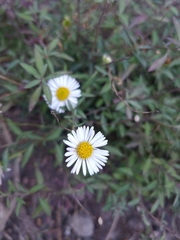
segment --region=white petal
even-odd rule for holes
[[[102,139],[102,142],[105,138],[102,133],[98,132],[90,142],[92,144],[97,141],[99,141],[99,139]]]
[[[98,140],[91,145],[95,148],[97,147],[101,147],[107,145],[108,141],[106,140],[101,141],[103,140],[101,139]]]
[[[81,159],[78,159],[77,163],[76,174],[80,174],[79,173],[81,167],[82,161]]]
[[[94,136],[95,133],[94,128],[95,127],[91,127],[89,132],[88,141],[91,142],[91,140]]]
[[[96,149],[95,148],[94,153],[95,153],[101,156],[109,156],[109,151],[108,150]]]
[[[90,164],[89,165],[89,160],[87,159],[86,161],[88,170],[90,175],[93,175],[94,173],[94,172]]]
[[[78,159],[73,168],[71,171],[71,173],[75,173],[75,171],[77,175],[79,173],[82,161],[83,160]]]
[[[86,166],[86,161],[84,159],[82,162],[82,167],[84,176],[86,176],[86,171],[87,173]]]
[[[84,131],[82,127],[79,127],[77,130],[77,132],[78,138],[80,142],[84,141]]]
[[[68,138],[69,141],[73,143],[75,147],[78,145],[78,141],[72,134],[68,134],[67,138]]]
[[[74,162],[77,160],[78,156],[72,155],[73,156],[69,156],[65,161],[66,162],[70,162],[68,161],[76,160]]]
[[[73,148],[74,146],[74,144],[66,140],[63,140],[64,143],[69,146]]]
[[[93,172],[97,173],[99,171],[97,167],[94,163],[94,162],[90,160],[92,159],[88,159],[89,164]]]
[[[100,164],[97,158],[93,158],[92,160],[95,165],[100,169],[102,169],[102,166],[106,165],[103,163],[101,165],[101,161]]]
[[[69,167],[74,164],[77,160],[76,158],[72,158],[67,164],[67,167]]]
[[[67,152],[63,155],[67,157],[75,154],[74,153],[73,151],[72,151],[68,152]]]

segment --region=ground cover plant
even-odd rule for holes
[[[179,110],[180,100],[179,94],[180,86],[180,60],[179,56],[180,42],[180,5],[179,1],[151,0],[121,0],[115,1],[91,0],[54,0],[50,2],[45,0],[10,0],[1,2],[0,15],[0,101],[1,105],[0,122],[0,163],[0,239],[104,239],[108,240],[135,239],[180,239],[180,189],[179,185],[180,159],[180,144],[179,140],[180,118]]]

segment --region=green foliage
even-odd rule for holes
[[[160,207],[164,208],[167,200],[171,202],[172,207],[179,209],[179,199],[180,191],[178,185],[180,178],[180,163],[179,159],[180,151],[179,132],[180,116],[179,112],[180,100],[179,92],[180,82],[179,74],[180,68],[179,48],[180,44],[180,15],[177,7],[169,1],[164,5],[164,1],[118,1],[81,1],[79,13],[74,0],[69,5],[67,0],[53,1],[52,6],[41,5],[39,1],[32,2],[27,10],[19,0],[12,6],[16,21],[9,17],[5,7],[0,18],[3,28],[0,33],[1,51],[0,79],[1,87],[0,91],[3,113],[0,117],[7,125],[9,131],[13,138],[14,144],[3,147],[1,159],[5,170],[11,160],[22,153],[21,169],[25,168],[39,152],[52,156],[54,168],[59,167],[63,169],[63,173],[68,175],[68,183],[75,189],[76,184],[83,182],[90,193],[97,194],[97,198],[100,202],[104,196],[103,192],[106,192],[104,209],[121,209],[125,210],[129,207],[133,207],[143,202],[150,202],[149,212],[153,215]],[[67,129],[74,129],[82,124],[93,125],[97,131],[102,131],[108,140],[107,149],[111,152],[106,166],[97,176],[87,177],[70,175],[69,170],[65,164],[63,139],[67,139]],[[57,114],[60,126],[41,95],[45,95],[50,104],[52,97],[47,81],[63,74],[70,74],[80,82],[82,94],[77,107],[73,112],[68,111],[61,115]],[[43,190],[49,191],[39,166],[41,160],[37,159],[37,165],[33,165],[36,178],[36,184],[28,189],[28,194],[34,194]],[[47,199],[39,196],[39,205],[34,213],[35,217],[43,211],[51,216],[51,210]],[[13,193],[18,191],[10,179],[8,193]],[[104,53],[112,58],[112,62],[104,65],[103,58]],[[11,111],[14,107],[19,110],[20,116],[18,121]],[[17,216],[24,201],[19,198],[16,212]],[[149,224],[146,214],[142,213],[144,224]],[[8,37],[11,32],[13,37]],[[61,189],[65,192],[70,190]]]

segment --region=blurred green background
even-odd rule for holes
[[[180,119],[179,107],[180,103],[180,59],[179,55],[180,41],[180,5],[179,1],[151,0],[118,1],[88,0],[59,0],[47,1],[9,0],[1,3],[0,16],[0,100],[2,104],[0,119],[0,149],[3,168],[11,167],[11,174],[4,178],[1,190],[1,196],[8,205],[11,195],[16,196],[17,203],[13,213],[17,219],[22,208],[32,205],[31,196],[36,195],[37,199],[34,207],[30,210],[33,221],[44,213],[53,218],[53,204],[65,207],[68,213],[70,207],[64,203],[74,196],[86,207],[86,200],[90,195],[103,211],[110,211],[115,214],[125,215],[129,208],[134,210],[140,216],[145,227],[140,231],[138,239],[171,239],[166,237],[168,232],[180,240],[177,220],[180,207],[179,173],[180,169],[180,143],[179,139]],[[64,161],[65,146],[62,140],[67,138],[67,132],[65,128],[74,129],[83,124],[95,127],[96,132],[101,131],[108,140],[107,148],[110,152],[108,163],[98,175],[84,177],[81,172],[78,176],[71,174]],[[72,112],[67,111],[63,114],[56,114],[60,122],[60,127],[43,98],[43,93],[49,98],[49,91],[46,84],[48,80],[64,74],[69,74],[79,81],[82,93],[77,108]],[[162,233],[159,238],[151,235],[154,231],[152,222],[156,222]],[[167,227],[166,223],[167,209],[171,214],[171,224]]]

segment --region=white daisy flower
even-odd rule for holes
[[[64,109],[62,109],[66,106],[70,111],[73,108],[75,108],[78,102],[78,99],[81,95],[81,90],[77,88],[81,87],[80,86],[78,82],[73,78],[67,75],[65,75],[49,80],[47,84],[49,86],[52,96],[52,98],[51,105],[48,101],[45,95],[44,94],[44,99],[45,99],[48,105],[51,109],[56,111],[59,113],[63,113],[64,111]]]
[[[67,165],[67,167],[69,167],[75,163],[74,167],[72,168],[71,173],[75,173],[78,174],[82,164],[82,170],[84,175],[86,175],[88,169],[90,175],[94,175],[92,174],[99,172],[99,169],[102,169],[102,165],[103,167],[107,161],[107,156],[109,156],[109,151],[100,149],[98,148],[107,145],[107,141],[104,136],[101,132],[96,133],[95,135],[94,127],[88,128],[90,127],[82,126],[84,127],[80,127],[75,131],[73,130],[72,132],[67,135],[68,141],[64,140],[64,144],[68,145],[66,154],[64,155],[69,158],[66,159]]]
[[[2,179],[4,176],[3,170],[3,166],[1,164],[0,166],[0,185],[2,185]],[[8,172],[12,170],[9,168],[6,169],[7,173]]]

